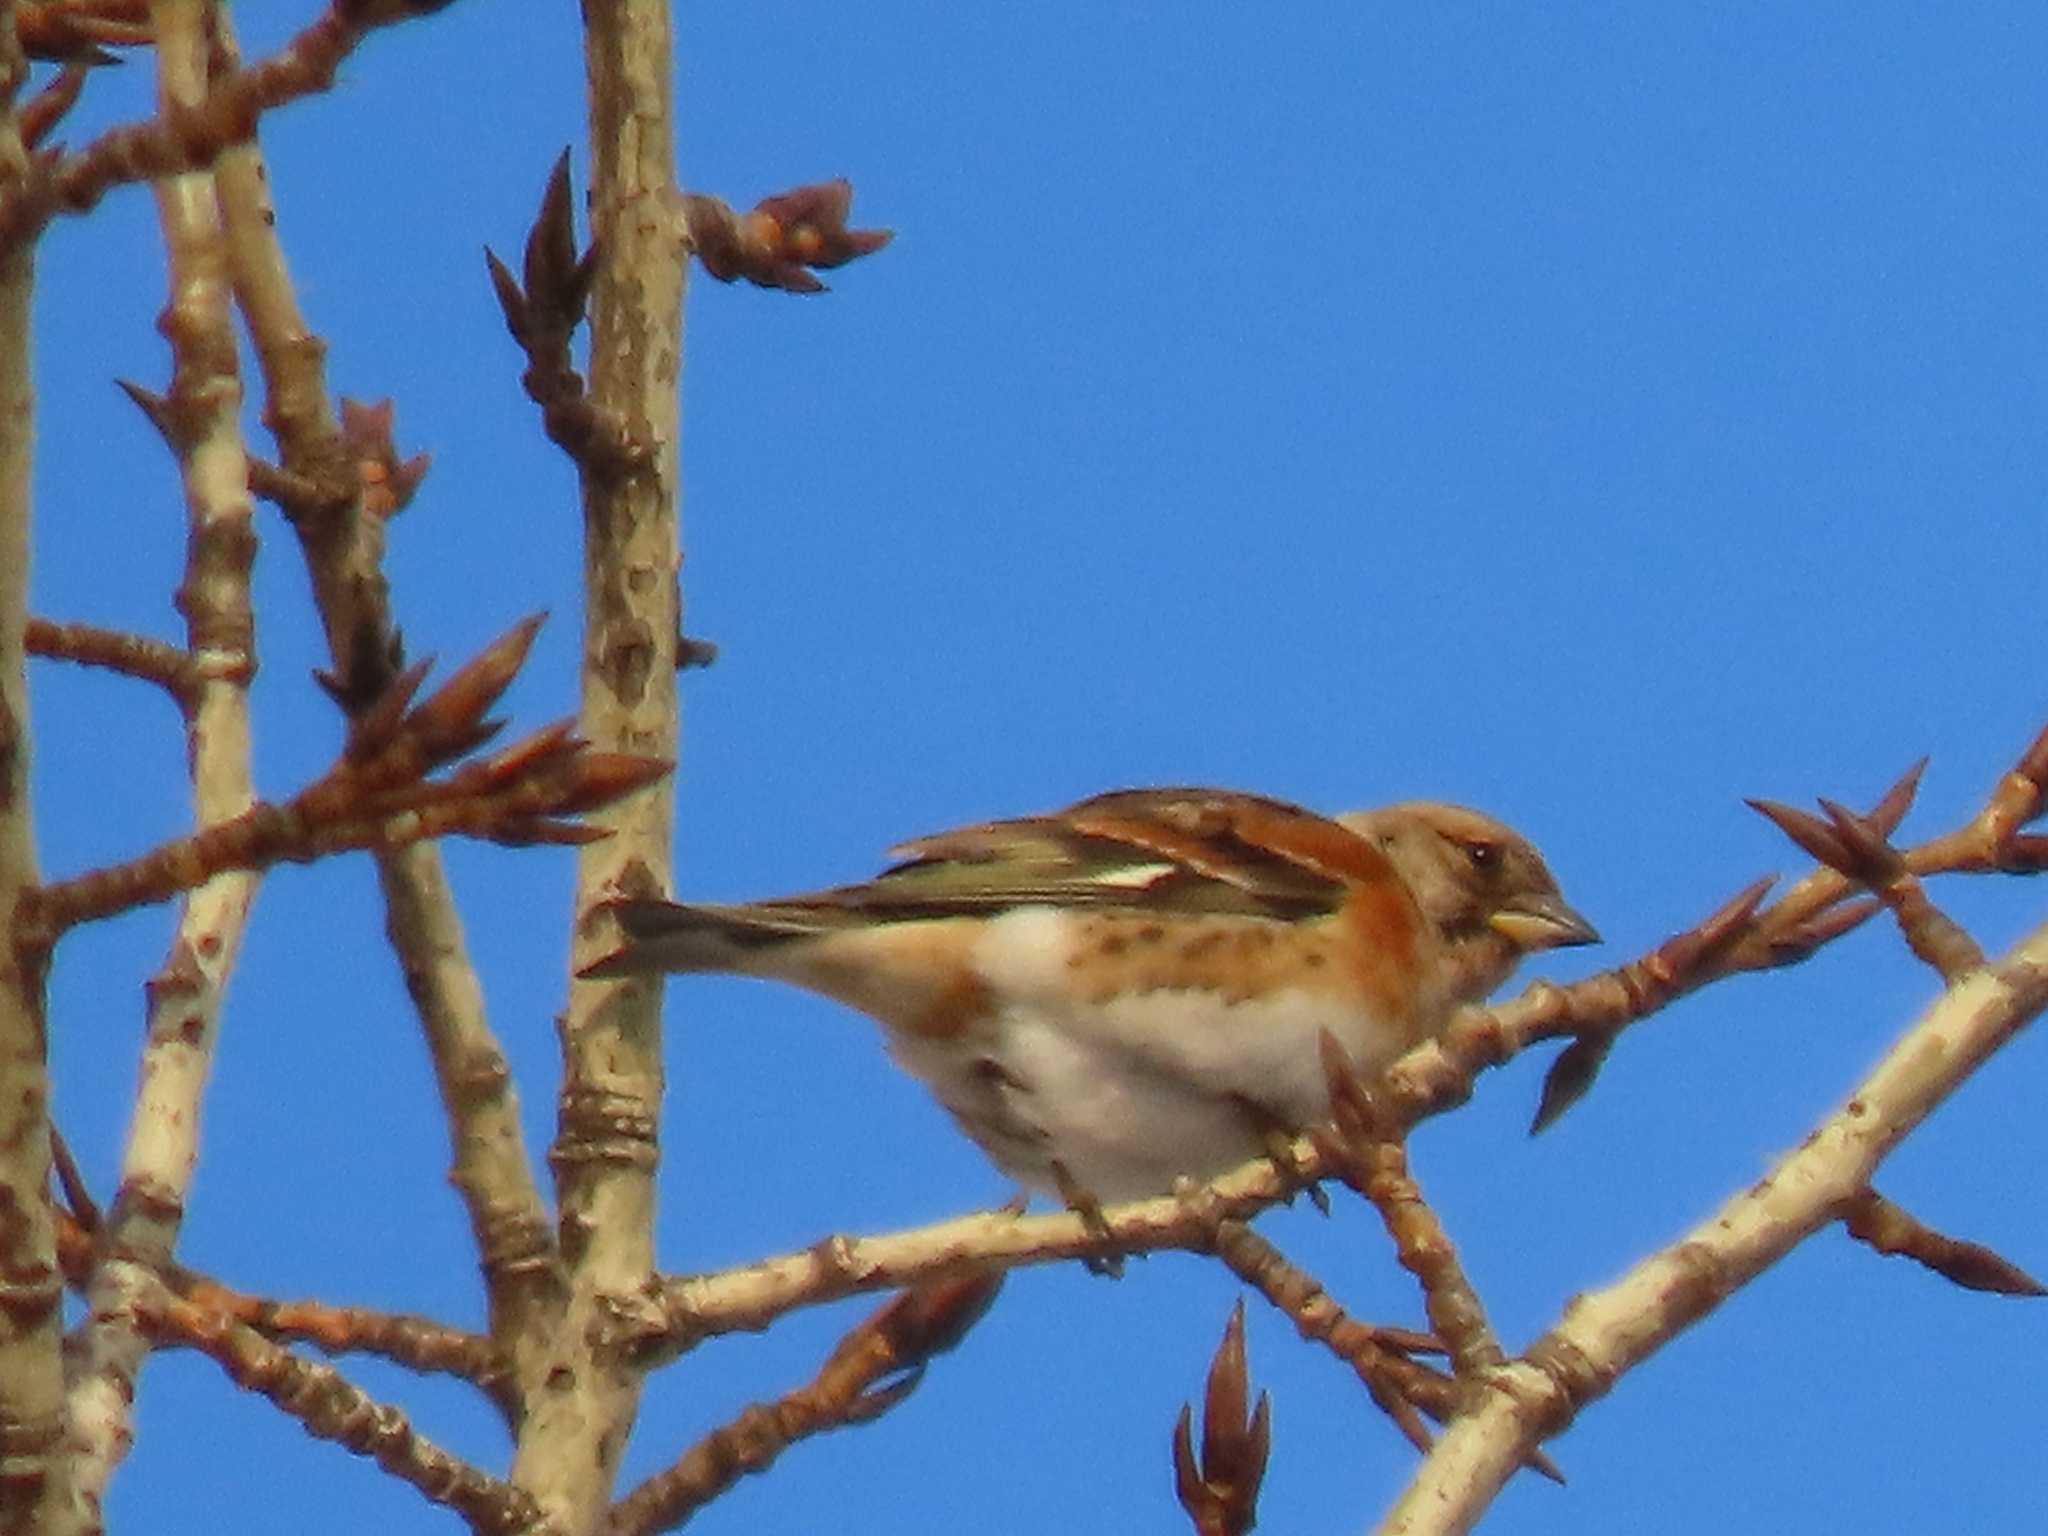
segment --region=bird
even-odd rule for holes
[[[1282,800],[1217,788],[1111,790],[1047,814],[976,824],[915,839],[890,851],[896,862],[869,882],[735,905],[624,898],[605,903],[625,943],[579,973],[592,979],[713,971],[776,979],[831,998],[879,1021],[895,1060],[921,1081],[1005,1175],[1078,1208],[1169,1192],[1182,1177],[1206,1182],[1330,1115],[1320,1036],[1327,1029],[1363,1072],[1374,1073],[1497,989],[1529,952],[1598,941],[1529,841],[1495,819],[1462,806],[1419,800],[1327,817]]]

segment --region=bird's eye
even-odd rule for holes
[[[1465,852],[1474,869],[1483,872],[1489,872],[1499,863],[1500,849],[1498,845],[1490,842],[1473,842],[1465,845]]]

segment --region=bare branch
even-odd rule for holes
[[[31,617],[27,622],[26,637],[28,654],[102,669],[154,684],[166,691],[184,712],[190,709],[199,682],[191,655],[176,646],[150,637],[79,622],[59,622]]]
[[[455,1510],[479,1536],[552,1532],[536,1504],[518,1489],[475,1468],[420,1435],[400,1410],[372,1399],[329,1366],[307,1361],[224,1315],[155,1284],[138,1299],[138,1315],[152,1342],[162,1347],[190,1347],[208,1356],[239,1386],[259,1394],[296,1420],[308,1434],[370,1459],[436,1504]]]
[[[86,212],[116,185],[170,177],[208,166],[224,148],[252,137],[262,113],[329,88],[340,65],[371,30],[445,7],[451,0],[334,0],[327,11],[271,56],[219,82],[196,102],[165,110],[159,117],[108,131],[76,154],[38,154],[27,178],[0,199],[0,246],[10,246],[33,238],[57,214]]]
[[[453,1164],[450,1176],[468,1214],[486,1295],[490,1336],[501,1351],[534,1344],[532,1330],[558,1301],[561,1279],[552,1231],[533,1178],[509,1067],[487,1019],[482,991],[466,949],[460,920],[437,849],[423,842],[376,855],[387,926],[425,1036],[447,1120]]]
[[[332,1356],[356,1353],[373,1354],[421,1374],[446,1374],[464,1377],[492,1393],[503,1391],[504,1365],[489,1339],[421,1316],[309,1300],[286,1301],[239,1292],[202,1273],[173,1262],[151,1269],[152,1277],[174,1295],[251,1329],[276,1343],[307,1343]],[[74,1209],[58,1216],[58,1254],[67,1283],[82,1291],[90,1282],[97,1262],[98,1226],[87,1203],[82,1211],[67,1177],[67,1197]]]
[[[421,840],[455,833],[508,844],[588,842],[605,836],[604,830],[566,820],[638,791],[669,771],[665,762],[593,751],[563,723],[541,729],[488,757],[467,761],[440,780],[426,775],[471,752],[500,727],[482,716],[516,671],[532,635],[533,621],[514,629],[453,676],[438,692],[408,712],[404,707],[425,671],[415,667],[387,695],[387,703],[359,719],[342,757],[324,776],[282,804],[265,803],[127,862],[44,886],[33,894],[18,921],[17,941],[46,947],[68,928],[195,888],[225,871],[261,869],[282,861],[303,862],[342,850],[399,848]],[[181,984],[183,973],[174,967],[166,984]]]
[[[1472,1411],[1451,1425],[1379,1530],[1407,1535],[1469,1531],[1527,1449],[1562,1429],[1582,1406],[1610,1390],[1619,1378],[1857,1199],[1879,1162],[1935,1107],[2048,1003],[2048,927],[2044,925],[1992,966],[1971,973],[1944,993],[1835,1112],[1801,1146],[1681,1240],[1640,1262],[1615,1284],[1576,1298],[1560,1323],[1515,1361],[1490,1373]]]
[[[250,143],[222,155],[219,175],[236,291],[265,381],[265,419],[275,432],[282,464],[271,483],[300,543],[333,662],[322,683],[350,713],[369,709],[399,674],[402,653],[382,566],[386,524],[410,499],[426,470],[424,455],[401,460],[393,443],[393,406],[330,405],[324,362],[326,347],[302,313],[284,254],[258,148]],[[537,1336],[560,1283],[550,1229],[527,1152],[509,1069],[494,1033],[438,848],[422,842],[375,852],[388,934],[423,1027],[449,1131],[453,1181],[465,1205],[483,1274],[491,1337],[502,1349]],[[217,69],[226,74],[236,66],[235,41],[224,14],[216,27]],[[263,479],[252,463],[252,490]]]
[[[68,1459],[56,1453],[63,1429],[61,1286],[51,1210],[45,1194],[51,1160],[42,968],[38,958],[5,941],[21,904],[37,882],[30,794],[30,731],[26,669],[27,591],[31,537],[31,458],[35,419],[30,367],[30,319],[34,269],[27,251],[0,252],[0,921],[9,925],[0,931],[0,1529],[45,1530],[69,1503]],[[11,0],[0,0],[0,194],[19,186],[28,164],[14,114],[14,100],[28,69],[16,36],[18,10]]]
[[[978,1270],[1165,1249],[1207,1249],[1216,1221],[1245,1219],[1280,1201],[1294,1186],[1269,1157],[1260,1157],[1192,1194],[1188,1191],[1101,1208],[1099,1227],[1091,1217],[1071,1210],[1034,1216],[1008,1206],[891,1234],[829,1237],[801,1251],[715,1274],[667,1278],[659,1284],[659,1346],[665,1354],[687,1349],[707,1337],[765,1327],[791,1308]],[[1292,1150],[1312,1176],[1320,1173],[1320,1153],[1304,1139]],[[658,1340],[648,1337],[641,1346],[653,1350]]]
[[[810,1383],[768,1404],[755,1404],[707,1435],[668,1468],[643,1483],[613,1508],[604,1526],[607,1536],[638,1536],[676,1526],[744,1475],[764,1471],[796,1441],[838,1427],[870,1422],[901,1403],[915,1389],[929,1360],[956,1346],[992,1305],[1002,1285],[1001,1275],[983,1274],[930,1282],[892,1298],[847,1333]]]
[[[1840,1216],[1849,1235],[1882,1254],[1907,1257],[1964,1288],[1998,1294],[2027,1297],[2048,1295],[2048,1290],[2024,1271],[1984,1245],[1951,1238],[1931,1228],[1868,1185],[1844,1203]]]
[[[18,6],[15,26],[20,45],[30,58],[91,64],[114,62],[105,48],[147,46],[154,40],[148,0],[31,0]]]
[[[579,724],[601,749],[673,761],[680,736],[674,674],[680,608],[679,457],[684,270],[673,221],[674,64],[666,0],[590,0],[583,9],[590,116],[592,242],[602,251],[591,290],[590,402],[648,455],[624,475],[581,469],[585,604]],[[563,1072],[551,1166],[555,1172],[560,1249],[569,1267],[569,1301],[518,1362],[529,1408],[514,1458],[514,1480],[568,1527],[591,1528],[605,1511],[639,1397],[643,1368],[616,1340],[660,1328],[653,1297],[658,1131],[665,1071],[660,984],[645,978],[629,982],[573,982],[560,1023]],[[578,856],[575,910],[584,914],[610,896],[665,893],[670,883],[673,807],[667,795],[624,798],[600,820],[615,836]],[[572,971],[598,958],[601,938],[578,927],[572,946]]]
[[[170,290],[160,327],[171,345],[172,381],[165,408],[187,506],[187,559],[177,593],[193,680],[187,711],[187,750],[199,836],[246,813],[254,801],[247,692],[256,666],[250,576],[256,546],[239,414],[242,399],[219,206],[210,174],[194,172],[158,181],[154,188],[169,266]],[[73,1442],[78,1448],[71,1519],[79,1530],[98,1530],[101,1489],[127,1448],[134,1381],[147,1350],[134,1311],[153,1270],[171,1259],[198,1157],[203,1102],[226,991],[256,886],[249,872],[221,867],[189,881],[167,959],[147,988],[147,1024],[135,1106],[123,1152],[120,1184],[107,1219],[105,1257],[86,1285],[88,1316],[77,1337],[69,1400]],[[205,97],[212,0],[154,0],[159,110],[173,115]]]
[[[1237,1275],[1293,1321],[1301,1337],[1323,1344],[1355,1373],[1375,1403],[1417,1450],[1427,1451],[1432,1439],[1408,1397],[1401,1390],[1394,1362],[1404,1351],[1384,1341],[1382,1330],[1356,1320],[1341,1308],[1314,1278],[1289,1261],[1277,1248],[1241,1221],[1217,1221],[1210,1249]],[[1423,1342],[1442,1348],[1431,1336],[1402,1334],[1397,1342],[1407,1344]]]
[[[1409,1173],[1403,1131],[1396,1128],[1341,1045],[1329,1031],[1322,1032],[1320,1046],[1333,1109],[1333,1126],[1317,1139],[1326,1159],[1346,1182],[1378,1211],[1396,1250],[1397,1260],[1419,1280],[1431,1327],[1447,1348],[1461,1378],[1498,1365],[1505,1357],[1446,1231]]]

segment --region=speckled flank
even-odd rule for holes
[[[1361,988],[1365,1005],[1374,1011],[1390,1011],[1406,1000],[1395,993],[1391,966],[1366,963],[1343,964],[1345,931],[1334,918],[1300,925],[1229,916],[1202,921],[1183,918],[1169,925],[1140,917],[1104,914],[1071,919],[1071,938],[1063,964],[1073,1001],[1097,1006],[1120,996],[1175,990],[1206,992],[1229,1004],[1291,988],[1333,994],[1355,984]],[[1412,957],[1415,939],[1412,922],[1401,932],[1403,954]]]

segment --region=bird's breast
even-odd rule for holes
[[[1318,1040],[1326,1029],[1367,1067],[1381,1066],[1441,1021],[1419,1017],[1416,993],[1366,985],[1344,946],[1347,931],[1339,918],[1297,923],[1230,917],[1159,917],[1136,914],[1080,914],[1043,908],[1020,910],[992,921],[975,943],[971,958],[994,1009],[989,1038],[999,1041],[1004,1065],[1035,1094],[1088,1098],[1090,1082],[1126,1083],[1129,1094],[1154,1081],[1181,1095],[1242,1100],[1299,1127],[1322,1117],[1328,1105]]]

